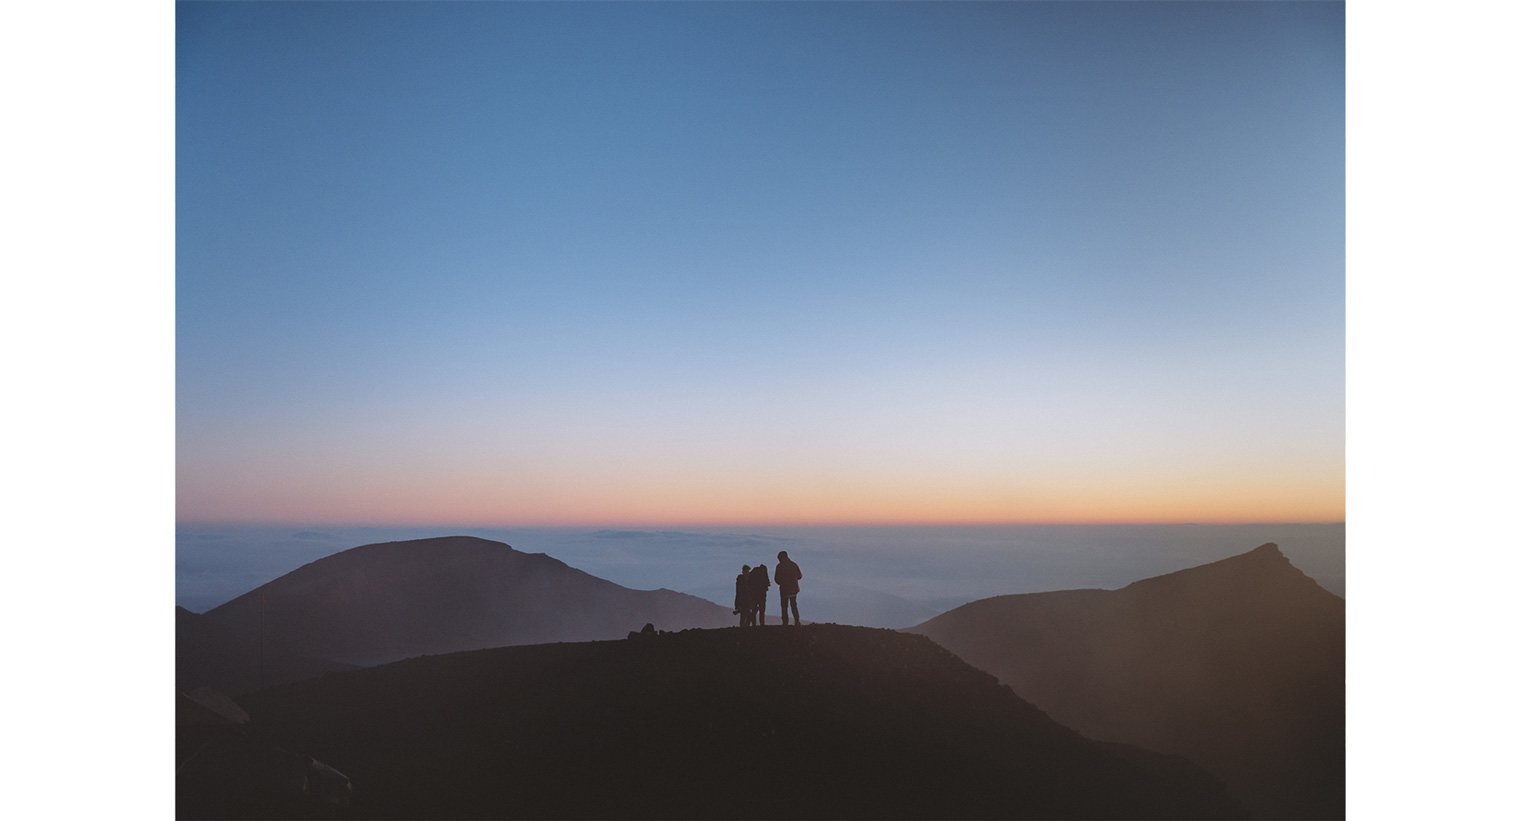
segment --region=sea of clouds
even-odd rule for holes
[[[910,626],[966,602],[997,595],[1081,588],[1113,589],[1146,578],[1237,555],[1266,542],[1276,542],[1292,563],[1333,593],[1345,596],[1345,524],[1263,524],[1259,525],[1096,525],[648,528],[247,527],[243,526],[181,526],[176,533],[176,598],[179,605],[200,613],[317,559],[362,544],[449,535],[471,535],[505,542],[525,553],[543,553],[590,573],[634,589],[669,588],[727,604],[733,597],[733,581],[742,564],[775,566],[776,552],[785,549],[804,572],[799,602],[804,619],[887,627]]]

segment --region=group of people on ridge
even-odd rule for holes
[[[766,622],[765,615],[767,592],[771,586],[771,579],[764,564],[752,568],[745,564],[736,579],[734,613],[740,617],[740,626],[763,626]],[[802,575],[799,566],[789,558],[785,550],[778,553],[774,578],[780,598],[782,626],[788,625],[788,606],[793,623],[800,625],[796,600],[800,588],[799,581]]]

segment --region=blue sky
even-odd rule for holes
[[[177,305],[178,507],[181,520],[516,524],[894,521],[1338,521],[1344,516],[1344,7],[1329,3],[792,4],[216,4],[177,8]]]
[[[1501,637],[1476,625],[1508,625],[1514,573],[1513,528],[1505,514],[1514,497],[1515,405],[1510,382],[1493,376],[1512,371],[1515,244],[1516,120],[1500,100],[1512,98],[1514,9],[1501,4],[1456,2],[1434,11],[1422,3],[1353,3],[1349,55],[1349,308],[1348,575],[1355,618],[1349,626],[1351,689],[1349,792],[1353,817],[1447,814],[1496,815],[1511,798],[1472,784],[1504,784],[1505,757],[1488,756],[1493,777],[1472,779],[1473,760],[1385,754],[1410,747],[1409,728],[1379,721],[1409,691],[1445,693],[1449,721],[1421,723],[1413,743],[1428,749],[1491,749],[1515,718],[1494,706],[1512,703],[1507,657],[1490,652]],[[191,201],[186,174],[193,140],[177,127],[174,5],[97,3],[82,17],[77,6],[29,4],[15,10],[3,53],[23,82],[10,89],[15,163],[8,178],[17,208],[4,254],[10,269],[7,333],[14,401],[10,406],[18,542],[43,548],[13,551],[17,578],[36,579],[5,600],[13,617],[49,611],[51,630],[18,632],[19,651],[65,671],[37,681],[20,700],[64,710],[89,697],[101,657],[139,665],[147,652],[168,672],[173,649],[164,603],[174,594],[174,459],[181,461],[179,482],[238,474],[243,463],[185,443],[191,429],[227,436],[274,429],[270,398],[226,420],[192,408],[191,396],[235,406],[228,388],[271,378],[249,372],[214,385],[211,378],[248,362],[189,364],[190,328],[178,328],[181,362],[174,362],[174,268],[179,265],[179,309],[210,310],[204,295],[192,301],[190,279],[215,273],[195,267],[183,212]],[[125,794],[169,807],[155,779],[126,768],[102,776],[115,808]],[[24,716],[20,727],[30,746],[56,758],[74,754],[52,720],[33,733]],[[1435,617],[1448,640],[1426,646],[1435,663],[1409,668],[1407,635],[1430,634]],[[152,704],[167,674],[122,682],[125,700]],[[58,633],[99,652],[73,670],[57,656]],[[153,711],[136,711],[130,739],[169,738]],[[1264,349],[1289,335],[1279,315],[1258,328]],[[266,434],[263,444],[300,479],[291,451]],[[291,420],[308,414],[315,400],[283,397]],[[59,609],[60,585],[50,578],[92,607]],[[1410,591],[1421,591],[1427,606],[1409,608]],[[277,365],[290,372],[300,358],[286,355]],[[1403,688],[1355,684],[1396,680]],[[203,324],[197,345],[213,343]]]

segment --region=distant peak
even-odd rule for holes
[[[1244,553],[1208,564],[1199,567],[1208,567],[1214,565],[1282,565],[1291,566],[1291,563],[1281,551],[1276,543],[1268,542]]]
[[[426,547],[471,545],[504,548],[511,551],[511,546],[506,543],[481,537],[464,535],[451,535],[378,543],[360,547],[391,546]]]
[[[1126,588],[1144,589],[1186,581],[1197,582],[1206,579],[1218,579],[1229,577],[1261,579],[1270,578],[1300,578],[1312,582],[1282,553],[1277,544],[1268,542],[1244,553],[1209,563],[1134,582]]]
[[[1261,564],[1291,564],[1276,543],[1269,542],[1261,545],[1249,551],[1224,560],[1226,562]]]
[[[463,535],[452,535],[454,536],[440,537],[436,540],[441,541],[475,543],[500,547],[512,550],[511,546],[507,543],[482,537]]]

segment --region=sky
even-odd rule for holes
[[[176,514],[179,522],[520,525],[1333,522],[1345,520],[1345,40],[1343,5],[1311,3],[179,4],[175,44]]]
[[[1492,649],[1508,645],[1516,567],[1511,511],[1520,481],[1508,467],[1520,453],[1512,379],[1520,328],[1513,320],[1519,247],[1512,240],[1520,181],[1520,122],[1506,105],[1520,57],[1511,42],[1518,12],[1513,5],[1455,0],[1434,11],[1428,2],[1351,3],[1347,82],[1347,408],[1348,746],[1348,818],[1497,817],[1514,803],[1502,787],[1515,766],[1513,750],[1500,744],[1520,727],[1513,697],[1513,656]],[[26,81],[7,89],[12,164],[5,179],[12,208],[0,252],[7,274],[0,327],[7,353],[7,419],[12,577],[25,581],[0,602],[9,623],[24,624],[48,613],[44,628],[15,631],[13,657],[45,665],[54,675],[15,679],[16,701],[34,706],[14,727],[37,762],[78,758],[77,734],[58,733],[58,718],[97,698],[102,667],[158,670],[111,684],[122,704],[162,704],[173,662],[172,623],[165,604],[174,594],[176,480],[176,425],[188,418],[188,380],[174,308],[186,305],[185,183],[189,139],[176,129],[176,105],[190,86],[177,72],[174,4],[99,2],[18,5],[0,32],[0,60]],[[92,773],[98,789],[79,795],[71,768],[33,767],[30,803],[69,793],[73,805],[110,812],[124,801],[172,809],[172,785],[143,767],[113,766]],[[121,713],[122,731],[98,740],[122,762],[142,761],[144,738],[166,751],[173,743],[164,713],[146,708]],[[1412,704],[1430,704],[1440,719],[1388,722]],[[1475,750],[1475,755],[1408,755],[1410,750]],[[1411,635],[1430,663],[1409,665]],[[60,657],[61,644],[92,649]]]

